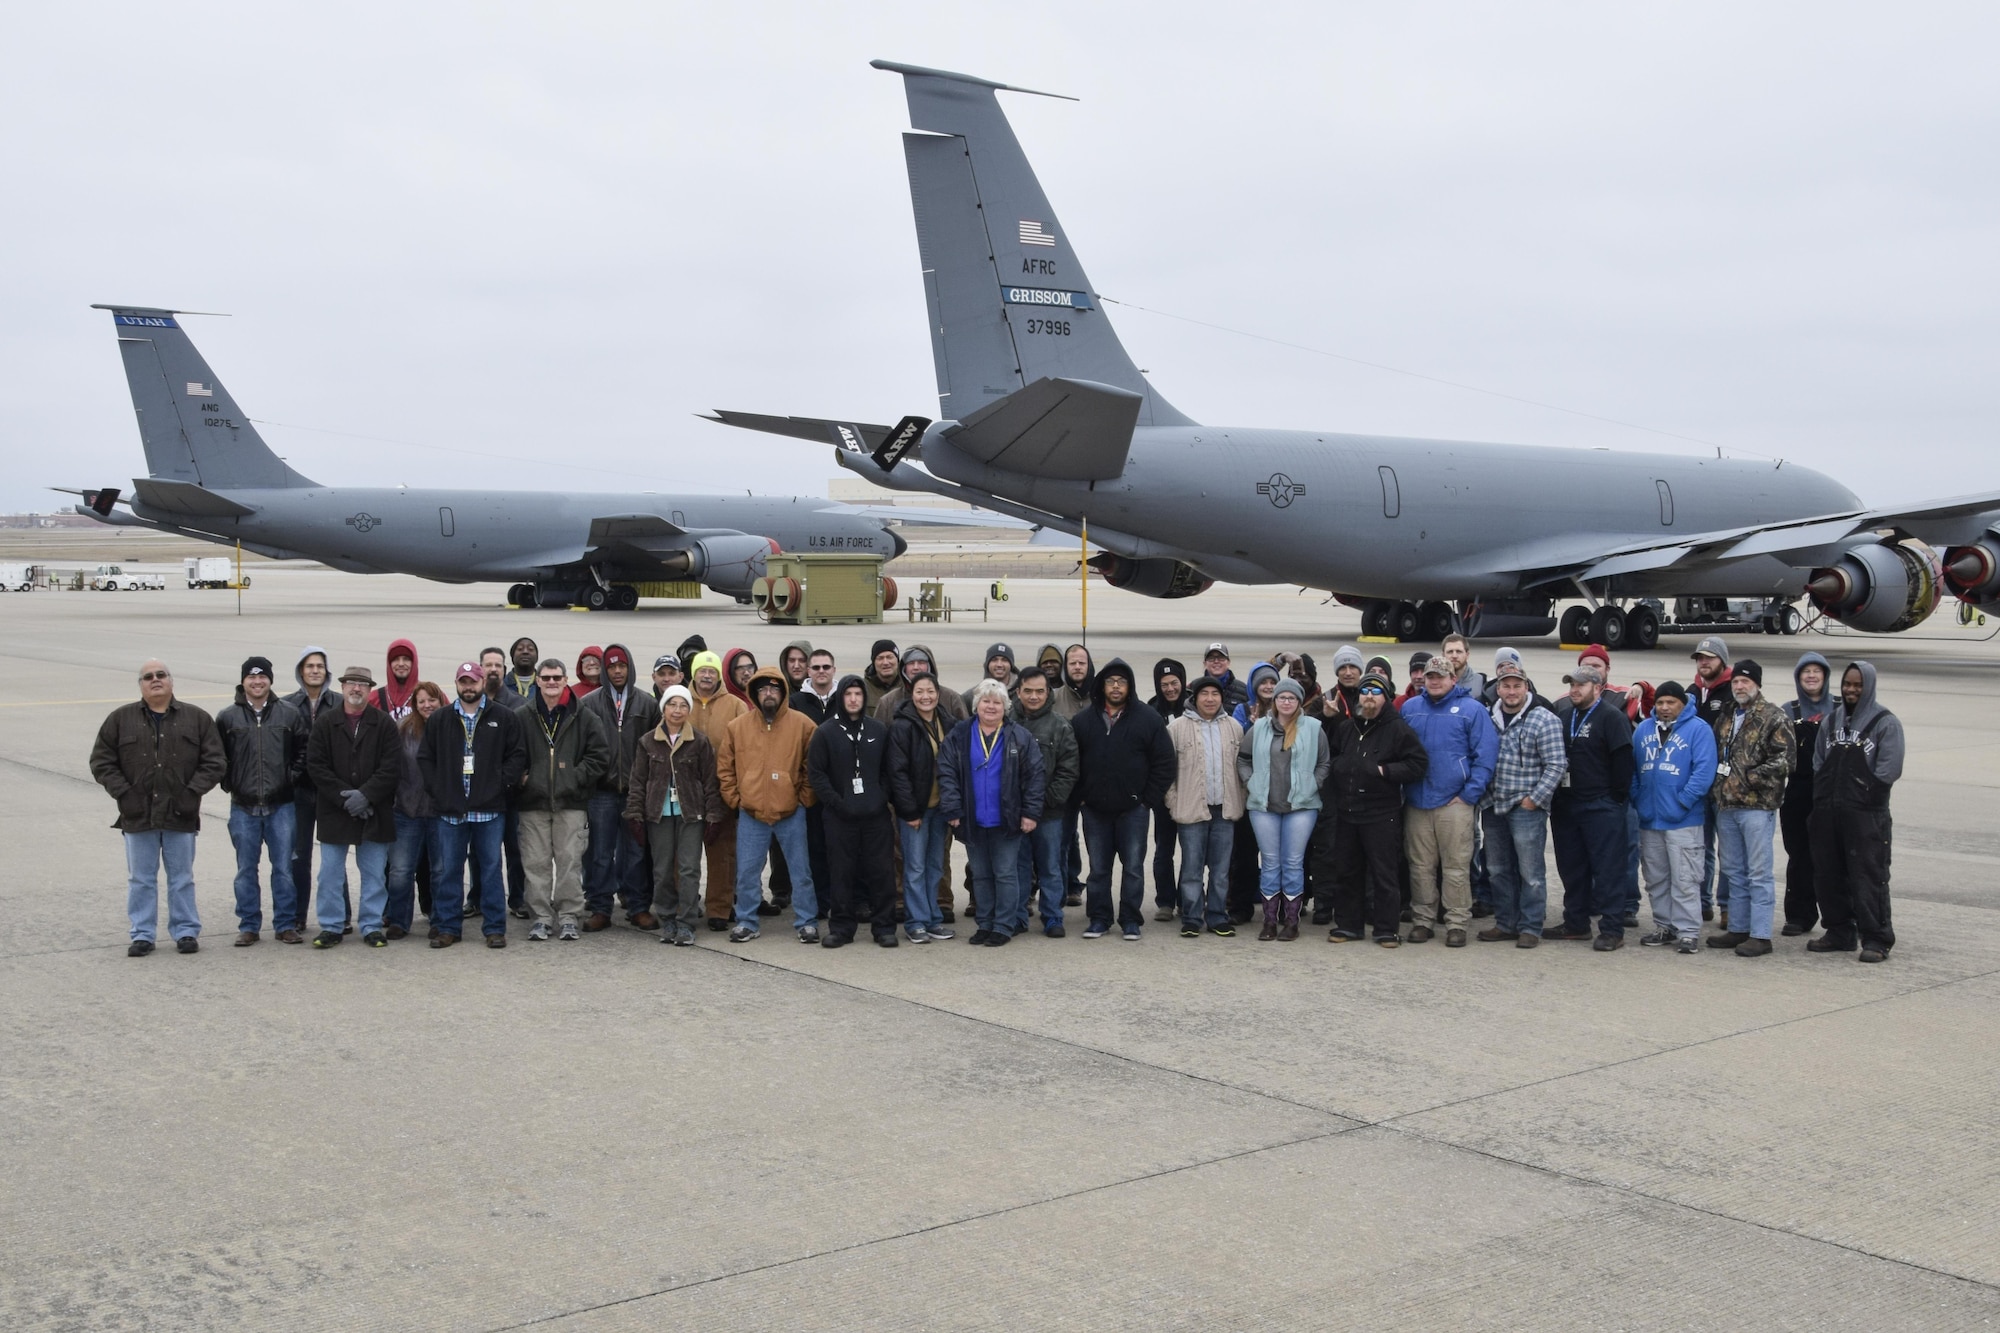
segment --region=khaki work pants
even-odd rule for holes
[[[1474,832],[1477,816],[1474,807],[1456,801],[1433,810],[1405,809],[1405,851],[1410,871],[1412,924],[1436,929],[1440,876],[1446,928],[1468,928],[1471,906],[1470,873],[1474,849]]]
[[[549,811],[525,810],[518,812],[519,843],[524,864],[526,905],[538,923],[553,925],[556,917],[577,917],[583,912],[582,863],[588,840],[588,813],[581,809]]]

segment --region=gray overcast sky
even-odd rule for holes
[[[46,485],[123,483],[142,463],[108,317],[89,302],[126,301],[232,313],[188,324],[213,366],[292,464],[325,483],[824,492],[829,451],[696,422],[712,406],[889,421],[937,409],[898,133],[907,126],[900,79],[866,67],[877,55],[1079,96],[1081,103],[1002,97],[1097,290],[1130,303],[1821,467],[1875,501],[2000,487],[2000,78],[2000,11],[1989,5],[1092,5],[1019,0],[1010,5],[16,5],[1,100],[0,310],[1,509],[53,508]],[[1176,405],[1201,421],[1668,451],[1698,447],[1130,311],[1112,312],[1129,349]],[[418,441],[412,448],[291,427]]]

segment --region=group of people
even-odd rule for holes
[[[1881,962],[1894,945],[1888,898],[1889,794],[1903,763],[1901,723],[1877,701],[1873,666],[1803,655],[1785,705],[1765,698],[1763,669],[1711,636],[1696,646],[1690,683],[1611,685],[1609,652],[1590,646],[1546,698],[1508,646],[1481,675],[1458,635],[1412,658],[1399,690],[1390,661],[1341,646],[1324,685],[1311,655],[1281,651],[1238,678],[1225,643],[1208,644],[1197,676],[1170,657],[1154,663],[1149,699],[1127,662],[1047,643],[1027,665],[997,642],[969,689],[946,690],[928,646],[877,640],[862,671],[839,676],[833,652],[799,639],[764,666],[744,647],[716,655],[698,635],[652,661],[650,690],[624,644],[584,649],[575,673],[526,637],[459,664],[449,689],[422,678],[413,642],[390,644],[381,681],[361,665],[332,678],[326,651],[309,645],[293,663],[296,691],[280,696],[268,657],[243,662],[235,702],[213,717],[178,697],[162,662],[140,668],[140,698],[106,718],[91,754],[91,772],[117,803],[127,854],[131,955],[153,951],[165,870],[169,935],[184,954],[199,950],[192,864],[203,794],[224,788],[236,858],[237,946],[262,938],[265,863],[275,939],[330,949],[353,931],[374,948],[408,936],[421,909],[433,949],[453,946],[475,916],[488,948],[506,947],[509,915],[528,922],[528,940],[574,940],[624,921],[683,947],[704,927],[746,944],[788,911],[797,940],[830,948],[854,942],[863,924],[881,947],[955,939],[950,846],[962,844],[972,944],[996,948],[1033,929],[1063,938],[1066,907],[1084,907],[1084,939],[1142,937],[1150,869],[1156,922],[1177,921],[1182,937],[1229,936],[1261,916],[1260,941],[1295,941],[1306,906],[1334,943],[1587,941],[1609,953],[1637,926],[1642,875],[1654,925],[1641,944],[1759,956],[1823,923],[1807,949]],[[1546,851],[1554,844],[1561,913],[1547,921]],[[1773,870],[1778,837],[1789,857],[1781,909]]]

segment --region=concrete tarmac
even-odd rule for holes
[[[0,600],[0,848],[0,1179],[0,1325],[11,1329],[1006,1328],[1952,1329],[2000,1325],[2000,934],[2000,843],[1991,818],[2000,768],[1999,645],[1940,616],[1916,636],[1736,639],[1784,699],[1798,652],[1869,656],[1909,734],[1909,769],[1894,793],[1897,950],[1884,966],[1808,954],[1795,937],[1764,959],[1566,945],[1379,948],[1180,937],[1165,923],[1129,942],[1031,935],[998,952],[950,943],[818,950],[775,928],[750,945],[669,949],[625,925],[580,941],[484,948],[364,947],[235,949],[226,797],[210,795],[197,861],[203,951],[126,959],[122,845],[85,762],[94,730],[150,655],[169,662],[182,695],[214,711],[251,652],[289,664],[308,641],[379,673],[391,638],[414,638],[428,679],[523,632],[572,664],[583,643],[627,642],[644,663],[694,631],[769,659],[792,637],[828,643],[849,670],[878,636],[933,645],[950,686],[970,684],[986,644],[1075,640],[1076,586],[1018,581],[988,622],[803,630],[767,625],[719,599],[617,615],[505,610],[495,591],[269,565],[235,612],[233,593],[33,594]],[[1228,640],[1239,672],[1282,646],[1329,658],[1357,618],[1306,593],[1222,588],[1188,602],[1147,601],[1095,586],[1091,647],[1136,667]],[[1687,677],[1686,642],[1614,662],[1613,679]],[[1526,649],[1530,672],[1553,694],[1568,658],[1548,642]]]

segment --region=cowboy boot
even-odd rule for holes
[[[1257,938],[1261,941],[1272,941],[1278,937],[1278,905],[1282,895],[1274,895],[1263,899],[1263,926]]]
[[[1282,927],[1277,937],[1280,942],[1294,941],[1298,938],[1301,907],[1301,898],[1286,896],[1282,908]]]

